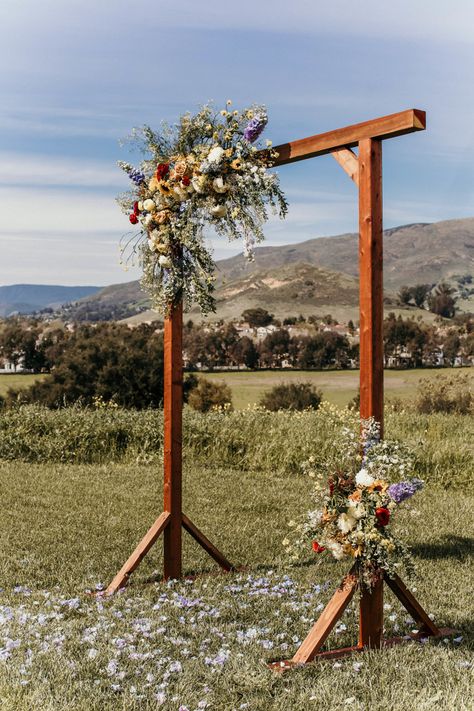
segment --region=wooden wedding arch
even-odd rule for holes
[[[275,147],[279,155],[275,166],[283,165],[323,155],[331,154],[358,187],[359,199],[360,345],[360,414],[363,419],[373,417],[383,427],[383,223],[382,196],[382,140],[422,130],[426,127],[425,111],[410,109],[401,112],[294,141]],[[182,355],[182,303],[171,310],[164,327],[164,509],[107,588],[106,593],[111,595],[127,583],[129,577],[162,533],[164,538],[164,579],[180,578],[182,574],[182,528],[186,530],[224,570],[229,571],[234,567],[182,511],[182,398],[183,378]],[[344,579],[291,661],[275,662],[274,668],[281,670],[309,662],[316,658],[338,657],[367,648],[379,648],[384,644],[394,644],[401,639],[382,640],[383,620],[383,578],[379,580],[371,592],[363,590],[361,595],[358,644],[352,647],[321,652],[321,647],[352,598],[357,587],[357,577],[354,567]],[[386,582],[420,627],[418,636],[449,634],[452,630],[439,630],[399,578],[386,578]]]

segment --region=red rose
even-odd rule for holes
[[[312,548],[315,553],[320,553],[324,551],[325,549],[325,547],[320,546],[320,545],[317,541],[313,541],[312,544]]]
[[[331,482],[329,482],[329,489],[330,495],[332,495],[334,491],[335,487],[333,483]]]
[[[161,163],[157,165],[156,173],[156,177],[158,180],[162,180],[167,174],[169,170],[169,164],[165,163]]]
[[[135,201],[133,207],[133,211],[135,215],[139,215],[139,211],[140,212],[138,208],[138,201]]]
[[[377,521],[380,526],[385,526],[388,524],[390,517],[390,512],[387,508],[383,507],[380,507],[376,509],[375,513],[377,520]]]
[[[138,218],[136,214],[133,213],[129,215],[129,219],[132,224],[137,224],[138,220]]]
[[[188,186],[190,185],[190,178],[188,176],[184,176],[181,181],[183,185]]]

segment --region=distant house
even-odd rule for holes
[[[22,356],[16,364],[12,362],[7,359],[0,359],[0,373],[3,374],[24,373],[31,372],[26,369],[24,365],[24,359]]]

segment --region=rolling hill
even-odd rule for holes
[[[255,261],[249,264],[242,254],[217,262],[217,319],[239,316],[246,307],[263,306],[279,317],[298,314],[330,313],[337,318],[357,318],[358,300],[358,281],[357,234],[345,234],[340,236],[317,238],[298,243],[279,246],[264,246],[256,248]],[[421,223],[402,226],[384,231],[384,278],[386,309],[396,311],[396,293],[401,286],[419,283],[435,283],[468,274],[474,276],[474,217],[428,224]],[[84,314],[110,313],[112,318],[128,317],[127,321],[149,320],[157,315],[147,310],[148,302],[137,281],[105,287],[80,300],[77,308]],[[65,317],[74,318],[76,307],[64,311]],[[470,301],[463,307],[474,311],[474,305]],[[192,317],[198,317],[198,310],[192,310]]]

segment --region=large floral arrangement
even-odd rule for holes
[[[342,441],[336,444],[343,453],[339,468],[328,475],[323,462],[317,463],[313,457],[305,466],[307,473],[317,481],[313,491],[316,508],[307,512],[300,522],[289,522],[294,535],[282,542],[291,550],[294,560],[310,546],[317,555],[328,553],[337,560],[347,558],[356,563],[362,584],[371,587],[383,571],[391,578],[403,568],[409,576],[413,572],[414,566],[412,558],[406,546],[397,536],[393,530],[392,518],[397,508],[423,486],[423,481],[415,477],[405,479],[413,467],[413,460],[408,450],[399,443],[380,440],[378,424],[371,420],[363,422],[361,438],[348,428],[344,428],[341,435]]]
[[[133,184],[132,191],[118,198],[121,207],[140,231],[127,239],[124,249],[127,259],[137,254],[143,269],[142,285],[150,294],[154,308],[165,314],[170,306],[182,298],[187,306],[195,301],[204,313],[214,310],[214,262],[206,243],[205,226],[230,239],[242,238],[245,255],[251,260],[254,244],[263,239],[262,225],[267,218],[267,205],[283,217],[287,211],[287,203],[280,188],[277,175],[268,171],[277,156],[268,140],[265,145],[258,142],[267,122],[267,113],[264,106],[255,105],[242,111],[232,110],[230,99],[224,109],[216,112],[211,105],[204,105],[196,115],[184,114],[174,128],[164,124],[159,133],[146,126],[133,132],[132,137],[144,154],[144,159],[138,168],[122,161],[118,164],[129,176]]]

